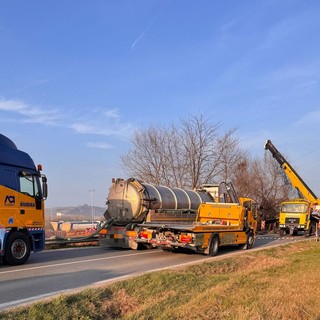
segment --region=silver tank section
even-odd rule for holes
[[[205,191],[196,191],[177,188],[171,188],[163,186],[157,186],[146,183],[133,178],[127,180],[121,179],[113,179],[107,198],[107,203],[108,207],[104,215],[107,220],[111,218],[118,222],[132,222],[130,221],[142,222],[149,210],[161,211],[170,210],[197,210],[200,204],[204,202],[212,202],[214,201],[210,194]]]

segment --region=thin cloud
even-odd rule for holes
[[[302,31],[312,32],[313,30],[310,29],[310,23],[318,20],[318,11],[306,11],[304,12],[300,12],[296,15],[292,17],[286,19],[282,19],[279,23],[275,24],[272,28],[270,28],[266,35],[263,39],[263,43],[260,47],[260,49],[265,49],[277,47],[280,44],[293,34],[296,34]]]
[[[112,109],[110,110],[104,111],[103,114],[105,117],[110,118],[118,118],[116,119],[120,118],[118,109]]]
[[[129,139],[134,129],[133,125],[130,123],[123,122],[119,113],[118,109],[111,109],[97,108],[93,109],[87,108],[86,112],[79,113],[76,109],[72,111],[70,110],[67,112],[56,109],[46,109],[32,106],[20,100],[6,99],[0,98],[0,114],[1,112],[5,115],[1,117],[1,121],[11,122],[30,123],[37,123],[45,125],[54,125],[71,129],[77,134],[96,135],[108,137],[112,136],[124,139]],[[99,148],[109,147],[105,144]],[[10,118],[10,114],[14,115]]]
[[[294,79],[311,79],[318,78],[318,74],[317,71],[319,64],[318,60],[313,62],[306,65],[304,64],[287,66],[287,67],[276,70],[273,74],[273,81],[286,81]]]
[[[0,101],[0,111],[4,111],[10,113],[14,113],[20,115],[21,117],[20,121],[28,123],[40,123],[48,125],[52,125],[57,124],[57,120],[59,119],[58,114],[56,109],[46,110],[36,107],[31,106],[22,101],[18,100],[10,100],[1,98]]]
[[[31,88],[43,85],[49,82],[49,79],[39,79],[41,80],[37,80],[29,84],[22,87],[16,89],[10,92],[11,94],[14,93],[15,93],[15,94],[20,92],[23,91],[27,90]]]
[[[257,10],[260,9],[261,11],[261,6],[262,5],[258,4],[254,6],[252,6],[246,11],[236,16],[225,22],[221,25],[219,29],[222,36],[225,37],[229,35],[232,31],[232,30],[237,28],[245,21],[250,19],[250,16],[254,15]]]
[[[92,123],[86,122],[88,123],[82,122],[78,122],[70,125],[69,128],[73,129],[76,133],[83,134],[99,135],[106,136],[116,136],[120,137],[129,138],[131,135],[134,129],[132,125],[128,123],[123,123],[119,122],[115,123],[106,123],[102,122],[100,123],[94,122],[96,123],[90,122]]]
[[[108,137],[113,136],[122,138],[127,139],[131,136],[134,130],[134,126],[130,123],[123,121],[117,108],[111,109],[100,108],[96,108],[93,113],[88,109],[87,114],[82,114],[80,117],[76,118],[74,122],[68,126],[77,133],[82,134],[99,135]]]
[[[306,114],[298,121],[297,120],[296,125],[312,125],[317,124],[317,126],[320,122],[320,111],[316,110],[318,111],[313,111]]]
[[[113,146],[107,143],[101,142],[90,142],[85,145],[89,148],[102,149],[109,149],[113,148]]]

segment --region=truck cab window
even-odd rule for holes
[[[29,195],[33,197],[37,196],[39,194],[38,187],[36,180],[33,175],[22,175],[24,176],[20,176],[20,192]]]

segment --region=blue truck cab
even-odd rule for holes
[[[45,175],[41,174],[41,166],[36,167],[30,156],[26,153],[18,149],[14,142],[4,135],[0,134],[0,258],[9,265],[19,265],[24,263],[28,260],[31,251],[39,251],[43,249],[45,244],[45,218],[44,201],[47,197],[47,180]]]

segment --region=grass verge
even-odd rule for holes
[[[97,288],[87,289],[77,294],[63,295],[46,302],[37,303],[27,307],[23,307],[0,313],[0,319],[82,319],[184,319],[288,319],[292,320],[309,319],[320,320],[320,308],[319,304],[320,290],[320,278],[319,274],[320,258],[320,243],[305,241],[260,251],[248,252],[242,255],[178,269],[152,273]]]

